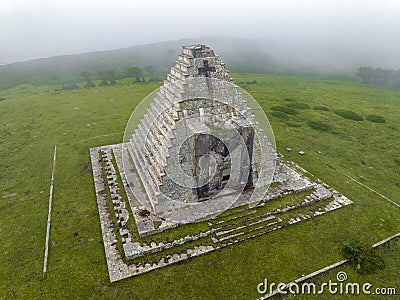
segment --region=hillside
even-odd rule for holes
[[[127,67],[132,66],[137,66],[142,68],[148,66],[153,66],[158,69],[163,75],[173,63],[181,49],[182,45],[198,43],[200,40],[188,39],[136,46],[122,49],[95,52],[39,59],[0,66],[0,89],[7,88],[26,83],[37,84],[44,84],[65,83],[81,80],[81,72],[86,71],[95,74],[100,71],[111,70],[115,70],[117,76],[123,77]],[[227,64],[229,64],[233,70],[243,69],[243,71],[262,71],[264,72],[268,70],[268,62],[264,55],[250,46],[242,49],[238,49],[233,45],[238,44],[244,44],[233,40],[227,40],[209,39],[209,43],[215,44],[215,48],[218,54],[223,55]]]
[[[134,46],[128,48],[71,55],[59,56],[9,64],[0,66],[0,89],[9,88],[21,84],[31,83],[36,85],[69,83],[82,80],[81,72],[96,74],[100,71],[113,70],[118,78],[124,78],[127,67],[136,66],[141,67],[152,66],[156,68],[159,74],[166,74],[169,68],[173,63],[181,49],[182,45],[201,43],[209,44],[224,61],[232,72],[260,73],[289,74],[313,74],[317,73],[332,74],[344,74],[354,76],[359,65],[355,58],[350,65],[347,60],[352,60],[350,56],[346,61],[327,52],[325,58],[318,57],[316,61],[312,60],[313,55],[306,50],[300,48],[295,45],[281,44],[266,40],[242,39],[213,36],[194,39],[188,39],[160,42],[152,44]],[[327,78],[333,75],[322,75]]]

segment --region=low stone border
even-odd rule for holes
[[[43,269],[43,273],[46,273],[47,269],[49,245],[50,234],[51,218],[52,205],[53,197],[53,192],[54,178],[56,159],[57,148],[56,144],[54,148],[53,163],[52,169],[51,182],[49,196],[48,212],[47,225],[46,234],[45,249],[44,260]]]

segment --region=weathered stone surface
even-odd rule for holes
[[[250,188],[257,177],[257,160],[252,157],[253,148],[259,144],[254,142],[254,118],[233,82],[220,58],[214,54],[213,50],[204,45],[184,46],[182,52],[146,114],[131,140],[128,148],[144,187],[147,196],[151,203],[149,207],[155,214],[173,209],[179,209],[179,202],[190,203],[210,199],[227,185],[232,187],[245,185]],[[191,213],[190,220],[194,221],[195,217],[202,218],[213,212],[210,206],[201,213],[197,212]],[[232,156],[239,163],[231,167]],[[173,217],[185,218],[185,213],[178,214]],[[172,174],[176,177],[172,180],[167,176]],[[236,173],[232,173],[231,168],[237,169]]]

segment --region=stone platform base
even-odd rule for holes
[[[89,149],[90,153],[102,233],[110,280],[112,282],[159,268],[237,243],[254,238],[299,222],[309,219],[351,204],[350,200],[319,180],[311,180],[304,175],[305,170],[291,162],[281,162],[281,169],[284,174],[279,182],[273,183],[260,203],[248,205],[249,192],[243,192],[230,208],[219,215],[214,214],[218,209],[215,205],[221,205],[221,212],[225,206],[223,201],[232,201],[231,197],[237,197],[234,193],[225,195],[214,202],[203,201],[198,205],[198,212],[203,219],[207,218],[208,230],[179,236],[172,240],[155,241],[149,242],[148,236],[178,226],[188,226],[164,220],[174,214],[181,214],[183,219],[187,218],[185,208],[170,211],[158,216],[153,214],[140,204],[148,202],[135,169],[131,164],[129,158],[123,143]],[[286,195],[299,194],[297,202],[284,205]],[[267,210],[269,201],[277,203],[276,208]],[[134,195],[144,197],[137,200]],[[155,254],[158,258],[155,262]]]

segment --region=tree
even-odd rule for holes
[[[103,86],[108,85],[108,80],[107,80],[108,78],[106,72],[102,71],[98,71],[98,76],[101,80],[101,83],[100,81],[99,86]]]
[[[144,73],[148,78],[149,76],[149,81],[151,82],[160,81],[162,76],[160,75],[160,71],[155,67],[151,65],[147,66],[143,69]]]
[[[106,70],[104,73],[104,79],[111,82],[109,83],[112,84],[116,84],[116,79],[115,81],[116,76],[115,75],[115,71],[113,70]]]
[[[141,76],[143,79],[144,82],[143,74],[143,70],[141,68],[134,66],[132,67],[128,67],[127,70],[127,77],[135,77],[135,82],[141,82]]]
[[[92,78],[92,74],[90,72],[86,71],[82,71],[80,74],[84,81],[90,81]]]
[[[95,86],[93,82],[91,81],[93,76],[92,75],[90,72],[86,71],[82,71],[80,74],[83,79],[83,80],[87,82],[84,87],[93,87]]]
[[[360,67],[358,70],[356,75],[360,78],[362,83],[369,85],[380,86],[390,88],[400,88],[400,70],[384,69],[380,68],[364,67]]]
[[[105,73],[106,79],[112,81],[110,80],[115,80],[115,74],[114,70],[106,70]]]
[[[84,87],[88,88],[91,87],[95,87],[95,84],[91,81],[90,80],[88,81],[87,82]]]
[[[98,71],[98,76],[102,81],[102,85],[107,85],[108,83],[109,80],[111,84],[115,84],[116,83],[115,79],[116,79],[115,71],[113,70],[104,70],[106,71],[100,70],[102,71]]]
[[[368,85],[372,83],[372,75],[373,69],[370,67],[360,67],[356,75],[361,78],[362,83],[366,84]]]

